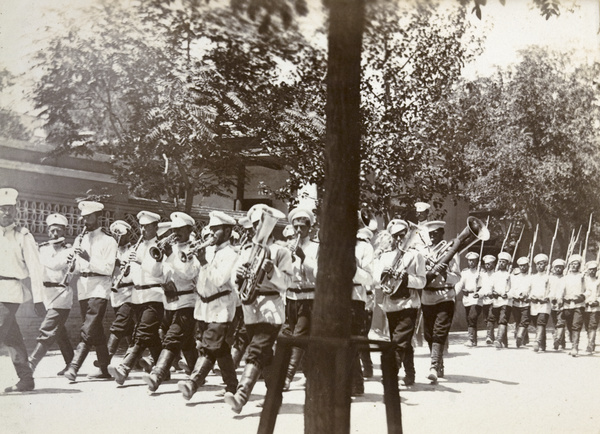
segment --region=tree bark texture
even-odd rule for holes
[[[360,149],[360,101],[361,49],[364,19],[364,0],[331,0],[326,3],[329,7],[328,69],[327,82],[325,167],[324,199],[321,217],[319,265],[311,330],[312,336],[321,343],[323,338],[342,339],[350,337],[350,323],[352,280],[355,270],[355,249],[358,220]],[[347,350],[333,344],[318,344],[309,346],[307,357],[307,394],[305,410],[305,433],[349,433],[350,409],[350,385],[341,368],[348,356]]]

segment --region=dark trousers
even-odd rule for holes
[[[453,317],[455,304],[453,300],[431,305],[422,305],[424,328],[424,337],[431,349],[432,343],[438,343],[443,345],[446,343]]]
[[[131,303],[125,303],[120,306],[115,308],[114,307],[115,318],[111,325],[110,329],[110,333],[118,337],[119,339],[131,337],[133,333],[135,322],[135,318],[134,311],[133,307]]]
[[[194,334],[196,322],[193,315],[194,309],[193,307],[179,309],[174,311],[166,310],[163,323],[168,324],[168,328],[165,333],[162,344],[163,348],[178,354],[181,350],[186,351],[195,350],[195,345]]]
[[[478,318],[482,310],[482,306],[480,305],[474,305],[470,306],[465,306],[466,317],[467,319],[467,324],[469,328],[477,328],[477,324]]]
[[[388,320],[391,343],[392,341],[395,345],[395,356],[396,362],[395,373],[397,374],[400,367],[405,361],[406,354],[409,348],[412,350],[411,340],[413,336],[417,318],[418,310],[417,308],[411,308],[393,312],[386,312],[386,316]],[[407,375],[415,374],[413,365],[413,372],[408,372],[407,366],[405,367]]]
[[[55,341],[58,345],[64,360],[68,364],[73,360],[74,350],[68,335],[65,325],[71,309],[56,309],[52,308],[47,310],[40,326],[37,342],[48,348],[52,346]]]
[[[0,302],[0,346],[3,345],[7,347],[9,353],[17,374],[20,379],[28,380],[33,378],[33,373],[29,365],[27,351],[16,318],[16,313],[20,305],[16,303],[10,303]]]
[[[563,309],[563,316],[565,324],[569,332],[570,333],[574,331],[581,331],[583,324],[583,319],[584,307],[580,307],[572,309]]]
[[[273,357],[273,347],[282,325],[263,323],[258,323],[256,324],[246,324],[246,329],[249,341],[247,352],[246,364],[253,364],[263,369],[267,367],[272,363]]]
[[[511,306],[505,305],[504,306],[492,307],[490,314],[488,318],[488,321],[494,324],[498,322],[499,325],[507,325],[511,312]]]
[[[310,299],[304,300],[297,300],[287,299],[286,304],[286,320],[287,322],[285,326],[289,331],[290,334],[294,336],[308,336],[310,333],[310,328],[313,304],[314,300]]]
[[[529,315],[530,310],[529,306],[523,307],[515,307],[513,306],[511,311],[515,320],[515,327],[520,327],[527,328],[530,323],[530,313]]]
[[[539,326],[543,326],[546,327],[548,322],[549,316],[548,314],[542,313],[537,314],[539,315],[531,316],[530,318],[535,326],[535,327]]]
[[[490,317],[492,309],[492,304],[484,304],[482,307],[482,312],[481,312],[486,323],[491,322],[490,319]]]
[[[242,306],[237,306],[236,310],[232,324],[230,333],[232,333],[231,341],[231,346],[239,351],[243,353],[245,352],[250,340],[245,326]]]
[[[555,329],[560,328],[564,328],[565,326],[563,314],[563,310],[557,311],[559,310],[551,310],[551,314],[550,315]]]
[[[598,324],[600,319],[600,312],[584,312],[583,315],[584,319],[584,323],[585,329],[587,332],[595,330],[598,328]]]
[[[91,298],[79,301],[83,323],[81,330],[81,340],[90,346],[106,345],[106,339],[103,326],[103,321],[108,303],[107,299],[93,297]]]
[[[145,348],[159,347],[161,344],[161,340],[159,334],[159,330],[164,314],[164,307],[162,302],[149,302],[137,305],[133,305],[135,320],[135,324],[133,334],[133,339],[134,343]]]
[[[230,355],[231,350],[226,338],[231,327],[231,323],[209,323],[201,322],[198,324],[203,331],[200,346],[200,353],[214,362],[214,361],[223,356]]]

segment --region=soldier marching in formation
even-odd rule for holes
[[[312,210],[298,207],[290,212],[283,234],[287,241],[275,241],[274,228],[287,217],[276,209],[261,204],[253,206],[240,221],[222,211],[212,211],[200,238],[196,236],[194,219],[185,213],[173,212],[168,222],[160,222],[161,216],[148,210],[137,213],[140,235],[122,219],[111,223],[109,232],[103,228],[103,203],[85,200],[78,204],[84,229],[70,246],[64,241],[69,219],[60,214],[50,214],[45,221],[50,240],[37,246],[29,230],[15,225],[18,191],[0,187],[0,237],[3,260],[0,264],[0,343],[7,346],[20,381],[4,390],[9,393],[34,390],[33,372],[54,342],[58,344],[67,367],[58,373],[73,383],[90,350],[95,347],[98,371],[87,376],[95,379],[114,380],[122,386],[133,369],[141,366],[149,391],[154,393],[169,376],[179,357],[189,369],[186,378],[178,382],[178,390],[189,401],[218,363],[225,386],[224,400],[236,414],[241,412],[259,378],[263,378],[268,389],[274,387],[273,366],[274,347],[280,332],[296,337],[309,336],[316,281],[319,243],[310,236],[317,220]],[[424,335],[430,349],[431,366],[426,378],[434,384],[444,377],[444,347],[448,341],[457,295],[461,293],[468,326],[467,346],[478,346],[477,325],[481,312],[486,326],[486,343],[500,349],[508,347],[507,328],[513,314],[516,348],[525,346],[529,322],[535,326],[534,352],[546,352],[546,328],[553,323],[553,350],[565,348],[565,330],[569,330],[570,355],[577,358],[583,330],[587,333],[586,354],[593,354],[600,313],[600,284],[597,261],[584,262],[584,256],[570,252],[565,259],[552,259],[544,253],[519,258],[513,273],[513,256],[502,249],[497,256],[467,250],[475,243],[490,238],[486,225],[470,216],[466,229],[450,242],[444,241],[445,222],[426,220],[427,204],[419,203],[419,225],[398,218],[392,219],[383,233],[390,238],[390,248],[375,253],[372,244],[374,227],[360,214],[355,250],[356,271],[353,277],[351,335],[366,335],[368,293],[374,289],[376,303],[389,325],[389,340],[395,344],[395,373],[405,366],[404,386],[416,383],[411,344],[422,308]],[[35,348],[29,358],[16,319],[17,308],[32,297],[36,313],[42,318]],[[82,320],[79,342],[74,352],[65,326],[73,300],[73,289],[77,290]],[[357,354],[351,365],[352,396],[364,394],[364,377],[369,377],[370,362]],[[293,347],[283,390],[288,390],[301,364],[303,349]],[[109,299],[115,314],[107,340],[104,332],[103,321]],[[129,345],[122,359],[114,361],[120,342]],[[461,271],[457,261],[464,252],[468,266]],[[245,354],[245,365],[240,379],[235,371]],[[141,357],[146,349],[151,357]]]

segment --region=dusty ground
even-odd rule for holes
[[[424,348],[416,348],[417,384],[409,389],[401,388],[403,426],[406,433],[427,433],[436,431],[450,433],[484,432],[489,433],[600,433],[600,355],[572,358],[564,352],[534,353],[531,348],[497,350],[490,347],[465,348],[462,344],[464,335],[453,334],[446,363],[446,377],[434,386],[426,381],[429,360]],[[22,394],[0,394],[0,411],[3,433],[131,433],[178,433],[190,430],[214,434],[256,432],[260,415],[258,404],[266,393],[263,383],[258,382],[251,399],[238,417],[214,394],[221,389],[220,376],[210,375],[206,386],[188,402],[184,401],[177,389],[176,382],[185,376],[179,371],[153,395],[148,394],[140,372],[134,372],[122,388],[112,382],[87,380],[84,375],[74,385],[54,375],[62,366],[62,357],[54,351],[42,361],[36,373],[36,391]],[[353,399],[351,429],[352,433],[384,433],[386,429],[380,372],[377,368],[374,377],[366,382],[365,396]],[[290,434],[303,432],[303,405],[304,391],[301,377],[297,376],[290,392],[285,393],[275,432]],[[3,355],[0,359],[0,384],[2,388],[15,382],[16,376],[9,358]],[[80,372],[85,375],[92,370],[93,353],[87,360]]]

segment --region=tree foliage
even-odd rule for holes
[[[396,2],[381,2],[370,6],[368,12],[363,53],[363,67],[364,73],[362,94],[363,132],[363,153],[361,177],[362,201],[389,218],[399,211],[407,209],[417,200],[428,200],[458,194],[464,171],[459,150],[448,142],[448,137],[453,135],[460,122],[460,113],[448,110],[447,98],[459,78],[463,65],[475,55],[480,47],[479,41],[469,34],[465,8],[457,7],[448,8],[426,2],[418,7],[402,8]]]
[[[466,144],[464,153],[465,163],[470,167],[469,180],[465,187],[465,195],[475,208],[500,211],[505,219],[525,221],[531,233],[538,223],[547,249],[558,217],[562,223],[560,240],[565,248],[572,228],[582,225],[586,228],[590,213],[599,208],[600,198],[595,191],[600,179],[599,89],[596,80],[600,67],[598,63],[588,66],[573,66],[570,56],[533,47],[523,51],[521,61],[512,68],[500,71],[492,77],[464,83],[454,102],[456,110],[464,112],[464,128],[461,140]]]
[[[2,107],[0,110],[0,137],[2,137],[17,140],[29,140],[31,137],[31,133],[21,121],[18,115],[6,108]],[[14,75],[4,68],[0,67],[0,92],[4,92],[8,88],[13,85]]]

